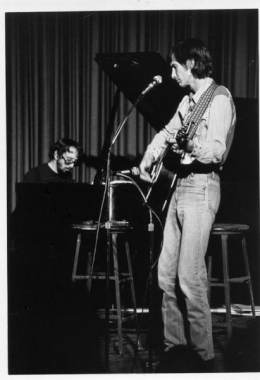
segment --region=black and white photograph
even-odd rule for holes
[[[177,376],[185,374],[257,374],[260,370],[260,313],[259,106],[259,10],[255,2],[246,2],[239,8],[230,2],[200,7],[198,3],[168,1],[165,7],[151,1],[134,1],[124,4],[86,1],[74,10],[72,4],[62,7],[62,1],[48,8],[39,4],[1,7],[3,72],[1,76],[4,117],[1,128],[4,201],[2,264],[4,345],[1,371],[6,375],[67,375],[152,374]]]

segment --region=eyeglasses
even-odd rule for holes
[[[70,158],[66,158],[62,155],[61,157],[64,161],[65,165],[69,166],[71,165],[76,166],[78,162],[77,158],[76,160]]]

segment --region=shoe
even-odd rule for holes
[[[184,345],[178,345],[168,350],[163,352],[160,360],[155,372],[158,373],[202,373],[213,372],[214,366],[214,359],[205,361],[193,350],[189,347]]]
[[[214,366],[215,362],[214,359],[206,360],[202,360],[201,358],[200,368],[200,372],[203,373],[210,373],[214,372]]]
[[[160,359],[159,364],[156,369],[156,373],[184,373],[195,372],[191,368],[191,351],[188,346],[184,345],[178,345],[168,350],[163,352]]]

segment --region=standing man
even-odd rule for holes
[[[171,198],[165,225],[163,245],[158,264],[158,279],[159,285],[163,292],[162,307],[162,313],[164,328],[164,349],[167,355],[176,353],[180,347],[188,347],[195,351],[199,358],[202,371],[212,369],[214,355],[211,313],[207,295],[207,275],[205,259],[210,233],[220,202],[220,178],[219,173],[227,157],[233,138],[236,115],[234,104],[229,90],[223,86],[217,86],[211,77],[213,65],[209,51],[201,41],[196,39],[189,39],[172,47],[171,54],[172,77],[182,87],[188,87],[191,91],[190,96],[186,95],[181,101],[175,114],[170,122],[156,135],[147,149],[140,165],[141,178],[147,181],[151,181],[150,170],[153,165],[161,156],[170,142],[174,151],[180,154],[180,164],[178,170],[178,178],[175,191]],[[205,111],[200,119],[195,133],[192,137],[188,136],[186,130],[188,123],[193,121],[195,108],[200,107],[198,103],[210,86],[215,86]],[[178,285],[185,300],[185,311],[181,310],[176,289]]]
[[[63,138],[54,143],[50,148],[49,155],[49,162],[42,164],[37,167],[32,169],[26,174],[24,178],[24,182],[42,183],[55,182],[72,182],[72,170],[77,164],[79,160],[81,153],[81,148],[79,144],[75,141],[71,139],[67,138]]]

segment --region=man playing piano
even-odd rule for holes
[[[42,164],[37,167],[32,169],[26,174],[24,178],[24,182],[40,183],[53,182],[72,182],[72,170],[77,164],[81,154],[81,148],[79,144],[75,141],[71,139],[67,138],[63,138],[54,143],[51,147],[49,153],[49,162]]]

